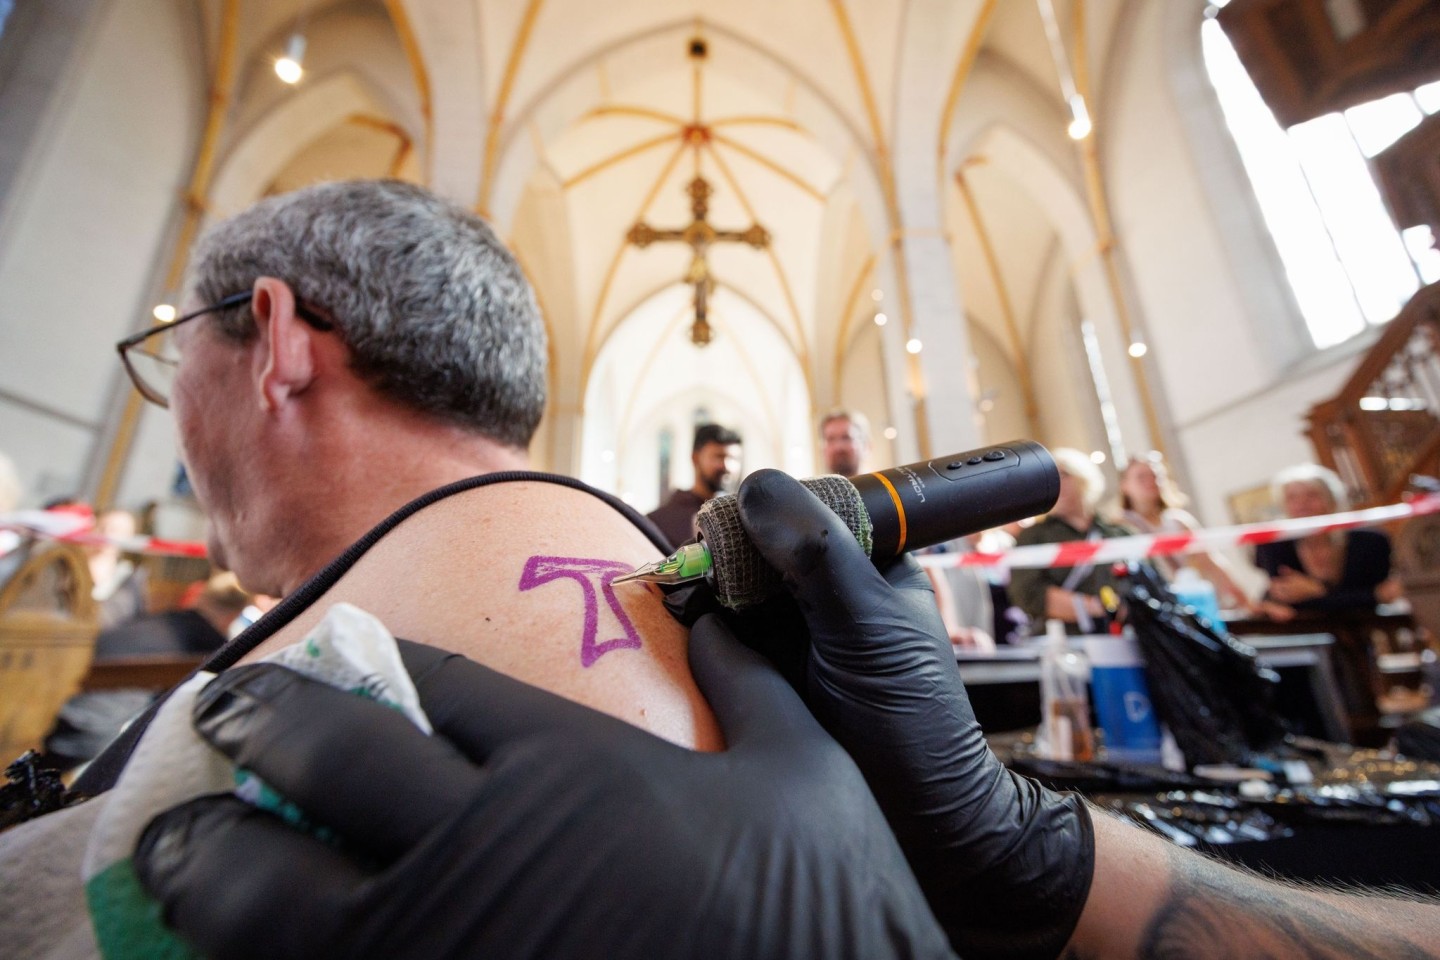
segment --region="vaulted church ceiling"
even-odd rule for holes
[[[914,317],[901,243],[919,211],[947,237],[963,319],[997,347],[990,360],[1025,365],[1036,312],[1046,281],[1074,264],[1053,213],[1012,170],[990,164],[982,145],[1001,126],[1028,140],[1079,198],[1081,174],[1063,130],[1068,117],[1061,79],[1078,73],[1096,92],[1102,78],[1090,76],[1116,36],[1122,0],[864,0],[743,0],[721,5],[625,0],[598,9],[579,0],[342,0],[210,0],[202,5],[206,71],[214,88],[233,58],[207,206],[212,215],[227,215],[261,195],[339,176],[399,176],[424,182],[492,218],[535,283],[552,334],[552,404],[594,411],[598,384],[633,391],[642,383],[658,404],[700,381],[739,410],[770,392],[800,398],[796,422],[839,401],[885,407],[886,382],[921,383],[915,359],[883,367],[876,312],[892,320],[904,345]],[[695,220],[690,185],[699,177],[710,188],[705,221],[723,234],[762,228],[764,244],[717,239],[703,250],[678,238],[632,243],[635,225],[680,234]],[[297,35],[304,36],[304,79],[291,87],[272,68]],[[794,447],[796,428],[753,416],[774,458]],[[655,412],[609,401],[612,431],[630,430]],[[708,346],[695,345],[697,272],[705,278]],[[1018,391],[1005,377],[990,392],[1018,405]],[[969,106],[970,89],[984,90],[985,110]]]

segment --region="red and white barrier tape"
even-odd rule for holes
[[[19,535],[83,545],[114,545],[124,552],[149,555],[202,558],[208,555],[205,543],[144,536],[117,538],[107,537],[96,532],[92,518],[79,514],[67,512],[30,510],[14,512],[0,515],[0,531],[10,531]],[[4,543],[0,541],[0,556],[8,551]],[[18,545],[18,541],[9,545],[9,550]]]
[[[1295,539],[1316,533],[1376,525],[1405,518],[1440,512],[1440,495],[1428,494],[1399,504],[1321,516],[1264,522],[1175,533],[1153,533],[1097,540],[1021,546],[999,553],[949,553],[924,555],[917,558],[922,565],[939,568],[966,567],[1044,568],[1069,567],[1086,564],[1107,564],[1119,561],[1193,553]]]
[[[1044,568],[1110,563],[1126,560],[1201,552],[1295,539],[1312,534],[1376,525],[1406,518],[1440,512],[1440,494],[1429,494],[1398,504],[1315,517],[1281,520],[1173,533],[1142,534],[1108,539],[1022,546],[999,553],[952,553],[920,555],[920,564],[935,568],[966,567]],[[143,536],[110,539],[95,532],[92,520],[74,514],[45,511],[18,511],[0,516],[0,530],[83,545],[112,544],[129,553],[200,558],[208,555],[204,543]],[[7,551],[0,543],[0,556]]]

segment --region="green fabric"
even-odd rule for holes
[[[107,960],[201,960],[201,956],[166,928],[161,921],[159,905],[144,892],[134,872],[131,859],[127,857],[114,863],[96,875],[86,884],[85,892],[100,954]]]
[[[1013,571],[1008,593],[1011,601],[1025,612],[1032,624],[1031,633],[1043,634],[1046,617],[1046,592],[1048,587],[1062,587],[1072,571],[1072,566],[1040,569],[1017,569]],[[1048,516],[1043,520],[1022,531],[1017,538],[1017,546],[1084,541],[1088,531],[1078,530],[1057,517]],[[1079,593],[1098,596],[1103,585],[1119,588],[1108,564],[1097,564],[1073,589]],[[1132,535],[1132,530],[1097,519],[1092,522],[1104,539]],[[1073,624],[1066,624],[1071,633],[1079,629]]]

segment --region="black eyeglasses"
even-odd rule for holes
[[[209,314],[244,305],[253,298],[253,290],[227,296],[215,303],[182,316],[169,323],[159,325],[121,340],[116,346],[125,369],[136,389],[146,400],[168,409],[170,395],[179,361],[179,355],[173,332],[184,323]],[[297,299],[296,314],[313,328],[324,332],[333,331],[336,326]]]

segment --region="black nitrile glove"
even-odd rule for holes
[[[867,779],[956,951],[969,958],[1056,958],[1072,934],[1088,894],[1094,866],[1094,840],[1088,812],[1079,797],[1054,793],[1006,769],[991,752],[975,719],[925,572],[907,555],[880,574],[837,516],[791,477],[765,469],[749,476],[739,488],[739,513],[745,529],[766,560],[780,571],[795,603],[790,611],[771,602],[768,610],[725,618],[746,643],[775,658],[825,727],[848,750]],[[705,606],[693,588],[666,599],[676,616]],[[804,622],[797,630],[794,606]]]
[[[731,745],[723,754],[688,751],[617,720],[435,649],[401,642],[402,655],[437,734],[428,738],[396,712],[272,664],[233,667],[205,689],[195,707],[195,726],[212,745],[259,775],[340,839],[330,845],[228,795],[201,798],[162,814],[146,828],[134,857],[137,873],[171,925],[208,956],[219,958],[555,958],[950,958],[950,949],[859,772],[769,665],[705,621],[691,640],[691,666]]]

